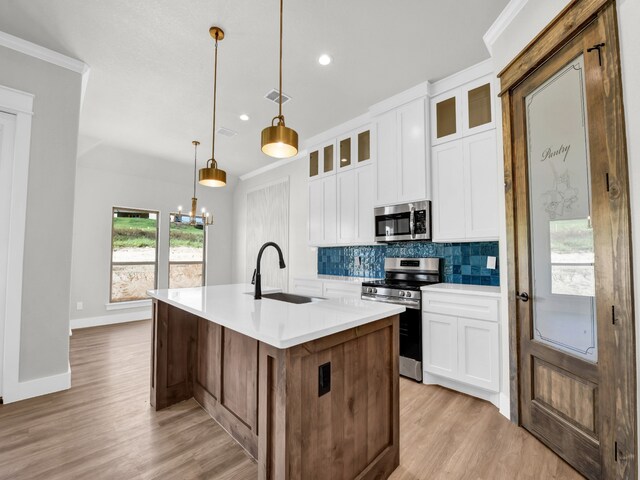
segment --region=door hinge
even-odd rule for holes
[[[606,189],[608,193],[610,190],[609,175],[608,171],[605,175],[606,177]]]
[[[612,319],[612,324],[615,325],[616,323],[615,308],[616,307],[612,305],[611,309]]]
[[[587,52],[591,52],[597,49],[599,61],[599,65],[602,66],[602,62],[601,49],[605,46],[605,42],[594,45],[593,47],[587,49]]]

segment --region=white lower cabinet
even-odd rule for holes
[[[499,343],[498,324],[480,320],[458,317],[457,321],[458,341],[458,379],[466,383],[492,391],[499,391]]]
[[[329,280],[302,278],[295,278],[293,282],[293,289],[292,293],[307,296],[327,298],[360,298],[361,294],[361,283],[357,282],[351,282],[336,280]]]
[[[300,295],[315,297],[321,297],[323,292],[322,289],[322,282],[314,280],[308,279],[294,279],[293,284],[293,291],[292,293]]]
[[[423,313],[424,335],[423,349],[424,363],[424,370],[436,374],[446,376],[451,378],[455,378],[457,373],[457,360],[456,356],[457,346],[457,319],[455,317],[433,313]]]
[[[328,298],[343,298],[347,297],[352,298],[359,298],[361,295],[361,284],[349,284],[337,282],[323,282],[323,297]]]
[[[423,291],[423,367],[427,378],[431,374],[435,380],[428,383],[441,383],[449,388],[460,386],[459,390],[472,395],[476,393],[467,387],[476,387],[489,392],[500,392],[500,376],[499,325],[498,321],[499,299],[464,293],[457,294],[447,293],[446,294]],[[438,377],[448,381],[439,382]]]

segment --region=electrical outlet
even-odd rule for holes
[[[489,269],[496,269],[496,257],[494,256],[488,256],[487,259],[487,264],[486,268]]]
[[[360,267],[362,264],[362,257],[360,256],[356,256],[355,258],[355,262],[354,262],[356,267]]]
[[[331,388],[331,362],[328,362],[319,366],[318,371],[318,398],[330,392]]]
[[[83,310],[83,302],[79,301],[81,302],[77,302],[77,304],[76,308],[78,311]]]

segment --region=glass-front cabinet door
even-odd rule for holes
[[[320,172],[319,157],[319,152],[317,149],[310,152],[309,157],[309,178],[313,178],[319,176]]]
[[[353,136],[349,135],[344,137],[339,137],[337,144],[338,144],[338,170],[344,170],[348,169],[354,165],[353,156],[352,154],[354,149],[352,147],[352,137]]]
[[[492,81],[490,76],[487,76],[465,85],[462,92],[461,99],[463,103],[463,135],[468,135],[494,128],[494,96],[492,90]]]
[[[371,159],[371,128],[367,126],[339,137],[336,142],[337,154],[337,167],[338,171],[342,171],[369,163]]]
[[[431,99],[431,108],[432,130],[431,135],[432,145],[436,145],[442,143],[460,138],[462,134],[462,114],[461,89],[455,89],[435,97]]]
[[[336,146],[334,142],[331,142],[312,148],[309,154],[309,178],[314,178],[327,175],[334,174],[336,173],[336,167],[335,163],[336,153],[335,155]]]

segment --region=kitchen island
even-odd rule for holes
[[[386,479],[399,464],[398,315],[405,307],[356,299],[314,299],[311,303],[295,304],[267,298],[255,301],[251,284],[238,284],[183,289],[156,290],[148,292],[153,299],[153,329],[151,381],[151,405],[158,410],[192,397],[258,462],[258,478],[285,480],[320,478],[349,479]]]

